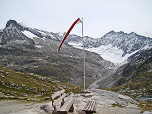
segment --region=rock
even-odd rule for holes
[[[46,112],[51,114],[53,110],[52,103],[53,102],[48,102],[50,103],[45,103],[47,104],[43,105],[40,107],[41,109],[46,111]]]

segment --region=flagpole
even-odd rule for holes
[[[82,33],[83,45],[83,49],[84,61],[84,94],[85,92],[85,59],[84,46],[84,42],[83,29],[83,17],[82,19]]]

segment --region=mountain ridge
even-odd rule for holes
[[[152,38],[139,35],[134,32],[128,33],[124,33],[123,31],[117,32],[116,32],[112,30],[100,38],[97,38],[97,39],[86,36],[84,36],[84,44],[85,50],[97,53],[98,54],[104,59],[113,63],[117,66],[120,66],[128,62],[128,58],[135,53],[141,50],[149,49],[152,48]],[[17,25],[23,32],[21,33],[26,33],[23,31],[28,31],[40,38],[46,38],[53,39],[57,41],[61,41],[62,40],[64,35],[65,35],[65,32],[61,34],[59,33],[48,32],[44,30],[40,30],[35,28],[33,29],[31,28],[16,22],[17,21],[13,20],[13,23],[17,24]],[[73,34],[69,34],[66,40],[65,39],[65,43],[71,45],[76,48],[81,49],[82,49],[83,45],[83,41],[82,37]],[[6,25],[7,26],[12,22],[10,19]],[[28,34],[24,34],[27,35],[28,37]]]
[[[70,45],[66,43],[62,46],[62,50],[59,52],[57,52],[57,49],[60,43],[61,36],[59,36],[59,33],[55,33],[44,31],[37,29],[33,29],[29,27],[21,27],[21,25],[17,24],[17,28],[15,24],[11,24],[15,22],[10,20],[9,19],[7,26],[7,28],[4,28],[0,35],[1,40],[0,41],[5,40],[5,44],[1,45],[0,46],[0,65],[13,70],[23,72],[28,72],[53,78],[60,81],[68,83],[77,84],[83,86],[83,51],[80,49],[74,48]],[[102,76],[109,74],[110,74],[115,70],[111,69],[112,70],[106,69],[110,66],[113,67],[115,66],[111,63],[102,59],[102,57],[95,53],[89,52],[90,51],[85,51],[86,57],[86,63],[85,61],[86,67],[86,76],[87,82],[86,86],[89,86],[92,82],[96,80]],[[28,37],[29,34],[24,34],[25,31],[29,31],[27,33],[34,34],[36,36]],[[34,42],[32,43],[30,45],[30,42]],[[33,33],[31,32],[30,31],[33,31]],[[28,43],[23,43],[26,42]]]
[[[138,52],[130,57],[128,63],[118,68],[118,69],[115,73],[108,77],[107,77],[100,82],[98,83],[100,84],[102,88],[113,88],[109,90],[111,90],[118,91],[124,94],[130,95],[136,98],[143,96],[151,96],[152,94],[152,84],[151,86],[152,80],[152,55],[152,49],[148,49],[150,50],[145,50]]]
[[[109,32],[102,37],[97,39],[89,38],[88,36],[84,36],[85,47],[85,51],[86,50],[97,53],[103,58],[108,61],[110,61],[116,64],[118,64],[118,66],[122,65],[128,62],[128,57],[132,55],[138,51],[152,48],[152,38],[147,37],[139,35],[133,32],[129,33],[130,34],[122,32],[124,31],[116,32],[112,30],[112,31]],[[69,35],[69,39],[66,42],[72,45],[76,48],[80,48],[81,49],[83,44],[82,41],[82,39],[80,40],[79,41],[80,37],[75,35]],[[119,51],[121,53],[116,53]],[[115,58],[112,57],[115,56]],[[104,56],[107,55],[109,56]]]
[[[32,72],[47,76],[50,75],[59,75],[55,78],[63,81],[76,80],[76,77],[83,77],[83,54],[81,50],[76,48],[82,48],[82,37],[75,35],[70,34],[66,40],[62,48],[63,48],[61,52],[56,51],[65,33],[62,34],[58,33],[49,32],[41,30],[34,28],[34,29],[29,27],[23,26],[15,21],[9,20],[0,35],[1,41],[5,41],[5,44],[1,45],[2,63],[0,64],[4,64],[8,67],[15,67],[12,69],[18,70],[24,72]],[[109,56],[113,58],[114,61],[118,61],[115,55],[119,55],[120,60],[124,53],[126,64],[134,59],[138,55],[146,49],[151,48],[152,44],[152,39],[147,37],[141,36],[133,32],[128,34],[121,31],[119,32],[111,31],[99,39],[95,39],[84,35],[85,44],[86,64],[87,73],[86,74],[89,81],[92,77],[94,81],[95,80],[100,78],[100,76],[105,77],[115,71],[117,69],[113,69],[116,67],[113,63],[103,60],[102,55],[107,54],[107,50],[109,55],[105,55],[106,59],[107,57],[110,62]],[[23,34],[27,31],[35,35],[30,38],[29,39],[28,34]],[[7,54],[11,54],[12,59],[5,55]],[[15,60],[15,54],[18,54],[17,58],[20,60]],[[88,52],[93,51],[99,54],[97,54]],[[23,58],[22,54],[27,57],[28,58]],[[28,43],[24,43],[26,39]],[[16,38],[12,39],[14,35]],[[103,54],[99,56],[100,52]],[[53,69],[50,72],[49,69]],[[76,85],[78,84],[78,80],[77,81]],[[56,72],[56,70],[59,71],[60,72]],[[87,84],[89,85],[91,83],[91,82]]]

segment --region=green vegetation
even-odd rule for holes
[[[151,111],[152,109],[152,103],[150,102],[143,101],[139,101],[139,105],[138,105],[142,110],[141,114],[142,113],[145,111]]]
[[[152,103],[150,102],[142,101],[138,100],[139,97],[144,96],[152,96],[152,82],[151,75],[152,77],[152,72],[146,72],[141,75],[139,75],[134,79],[129,80],[128,82],[120,86],[108,89],[109,90],[121,93],[127,95],[131,97],[139,102],[139,105],[138,105],[142,110],[142,112],[150,110],[152,110]],[[114,104],[114,106],[118,106],[118,104]]]
[[[152,104],[151,102],[143,101],[139,100],[140,97],[151,97],[152,95],[152,57],[151,57],[144,61],[142,60],[144,59],[137,59],[131,63],[127,64],[129,65],[123,69],[123,73],[121,74],[125,74],[120,78],[123,78],[123,80],[120,80],[117,84],[118,85],[120,85],[109,89],[107,89],[113,91],[127,95],[131,97],[139,102],[139,105],[138,105],[142,110],[142,112],[150,110],[152,110]],[[142,55],[141,57],[139,56],[138,58],[142,58]],[[119,82],[121,81],[121,85]],[[118,72],[117,74],[119,74]],[[134,67],[131,67],[132,66]]]
[[[110,90],[122,93],[126,95],[132,96],[134,98],[138,98],[142,96],[152,96],[152,80],[151,75],[152,77],[152,72],[146,72],[142,74],[137,76],[136,77],[131,79],[126,83],[125,83],[120,86],[109,89]]]
[[[4,68],[5,67],[0,67],[0,92],[1,99],[21,99],[25,100],[42,101],[48,99],[49,96],[56,91],[63,89],[67,90],[66,91],[66,93],[72,92],[77,93],[81,91],[82,89],[82,87],[76,85],[61,83],[61,82],[50,78],[44,77],[37,75],[36,75],[32,73],[24,73],[18,72]]]

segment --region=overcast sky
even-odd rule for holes
[[[112,30],[116,31],[116,32],[120,31],[124,31],[125,33],[136,32],[137,34],[152,38],[152,0],[0,0],[0,29],[4,28],[7,21],[10,19],[16,20],[19,23],[23,23],[27,26],[44,30],[57,33],[58,32],[67,32],[67,31],[71,25],[78,17],[83,18],[84,26],[84,36],[89,36],[95,38],[99,38]],[[70,33],[82,36],[81,35],[81,24],[77,24]]]

